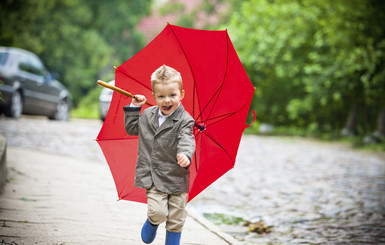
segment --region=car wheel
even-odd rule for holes
[[[19,91],[16,91],[12,96],[10,103],[7,107],[4,113],[7,117],[19,118],[21,116],[23,108],[23,101],[21,95]]]
[[[48,118],[52,120],[64,121],[68,121],[69,117],[69,106],[66,100],[61,100],[57,105],[56,113],[52,116]]]

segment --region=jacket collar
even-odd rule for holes
[[[159,107],[157,106],[155,106],[152,108],[151,122],[155,129],[158,131],[157,134],[165,129],[173,126],[174,125],[174,121],[178,121],[181,117],[184,110],[184,108],[182,104],[180,104],[176,110],[171,114],[161,126],[160,128],[159,125],[159,120],[158,122],[159,116]]]

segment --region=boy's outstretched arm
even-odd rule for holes
[[[138,135],[139,131],[138,130],[138,123],[141,106],[145,104],[146,100],[146,97],[142,95],[135,95],[133,98],[131,105],[123,107],[125,116],[124,117],[125,129],[128,135]]]

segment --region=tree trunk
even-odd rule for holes
[[[357,126],[358,108],[358,104],[356,101],[353,106],[350,112],[346,121],[344,129],[343,129],[341,134],[344,136],[355,135],[357,132]]]
[[[384,105],[381,110],[377,120],[377,128],[376,132],[382,135],[383,136],[385,136],[385,105]]]

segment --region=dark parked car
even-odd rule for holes
[[[64,121],[69,119],[69,115],[71,104],[71,95],[67,89],[50,73],[46,69],[38,56],[28,51],[18,48],[4,47],[0,47],[0,88],[2,100],[0,100],[0,112],[9,117],[17,118],[22,114],[43,115],[47,116],[51,119]]]

